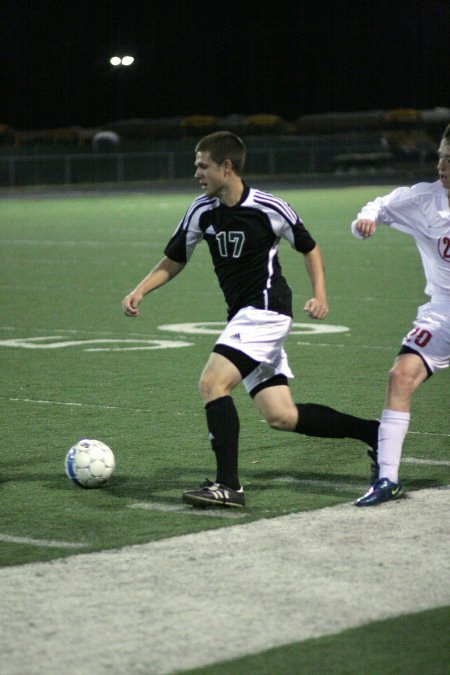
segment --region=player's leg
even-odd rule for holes
[[[277,375],[263,383],[254,389],[250,393],[259,412],[265,419],[271,428],[283,431],[295,431],[298,418],[298,410],[292,398],[292,394],[287,382],[287,378],[282,375]]]
[[[436,371],[450,367],[450,313],[447,301],[433,301],[420,307],[413,328],[403,339],[401,349],[389,373],[389,378],[384,407],[380,422],[378,457],[380,469],[379,480],[372,485],[366,494],[356,500],[355,506],[373,506],[391,500],[399,498],[404,492],[399,476],[399,469],[404,441],[410,424],[410,406],[412,397],[417,388]]]
[[[235,491],[241,490],[238,472],[239,417],[231,396],[233,388],[259,366],[267,354],[277,350],[278,343],[282,343],[289,330],[292,321],[290,317],[249,307],[241,309],[227,324],[222,332],[204,369],[200,379],[199,388],[204,401],[208,428],[212,446],[217,462],[216,484]]]
[[[242,381],[242,375],[238,366],[230,359],[229,354],[225,356],[220,353],[213,351],[210,355],[208,360],[201,374],[198,386],[199,391],[205,405],[221,397],[229,396],[234,388]]]
[[[295,404],[288,386],[271,386],[270,382],[265,382],[259,390],[254,389],[251,393],[257,407],[272,428],[287,431],[292,431],[309,436],[335,438],[355,438],[376,449],[378,429],[379,424],[377,420],[370,420],[357,417],[338,411],[328,406],[313,403]]]
[[[371,480],[376,480],[378,473],[377,455],[378,421],[365,419],[342,413],[328,406],[313,403],[301,404],[294,403],[288,384],[288,378],[293,377],[288,362],[287,356],[281,344],[276,352],[271,354],[272,358],[270,363],[262,363],[244,379],[244,384],[248,392],[254,399],[256,406],[272,428],[285,431],[294,431],[300,434],[318,437],[341,438],[352,438],[360,440],[370,447],[368,451],[369,456],[372,461]]]
[[[238,467],[239,434],[240,428],[239,417],[230,392],[241,382],[243,374],[247,374],[259,364],[243,353],[228,346],[216,345],[200,377],[199,389],[205,404],[206,419],[212,449],[216,459],[216,477],[214,483],[207,481],[199,489],[186,492],[182,496],[185,502],[198,506],[229,506],[242,507],[245,503],[244,493],[239,480]]]
[[[380,477],[386,477],[391,481],[397,483],[403,444],[410,423],[410,408],[412,396],[416,390],[430,375],[421,357],[414,353],[402,353],[395,359],[394,364],[389,373],[389,378],[384,407],[381,418],[379,434],[378,460],[380,468]]]
[[[205,412],[211,445],[216,457],[217,469],[215,482],[223,484],[235,490],[241,488],[238,476],[238,450],[240,426],[238,413],[231,395],[231,390],[242,380],[242,376],[237,366],[230,360],[221,354],[212,352],[200,378],[199,389],[205,404]]]
[[[429,374],[422,359],[416,353],[403,353],[397,357],[390,371],[385,401],[385,406],[382,413],[378,437],[378,455],[379,477],[364,495],[355,502],[355,506],[373,506],[391,500],[400,498],[404,494],[403,486],[399,479],[399,469],[403,445],[410,421],[410,406],[412,395]]]

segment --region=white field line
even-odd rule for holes
[[[449,521],[445,516],[450,506],[450,491],[429,489],[411,493],[410,497],[372,509],[358,509],[349,504],[220,528],[112,551],[76,555],[66,559],[0,569],[0,652],[2,656],[2,672],[13,674],[79,675],[87,672],[165,675],[193,668],[206,669],[212,664],[323,636],[394,617],[445,606],[450,603],[449,568]]]
[[[210,509],[197,509],[190,507],[186,507],[154,502],[144,502],[127,505],[127,508],[141,510],[146,510],[171,513],[178,513],[190,516],[197,516],[227,519],[239,519],[251,515],[244,511],[231,511],[227,509],[220,509],[216,510]]]
[[[244,518],[251,514],[244,512],[237,512],[225,510],[197,509],[160,503],[142,502],[128,505],[127,508],[139,510],[146,510],[162,512],[178,513],[190,516],[198,516],[232,520]],[[46,548],[73,549],[78,549],[88,547],[88,543],[65,542],[56,540],[38,539],[30,537],[25,537],[9,535],[0,533],[0,542]]]
[[[0,540],[7,543],[22,544],[50,548],[75,549],[86,547],[89,544],[83,543],[66,542],[54,540],[36,539],[29,537],[21,537],[8,535],[0,533]]]
[[[116,336],[121,338],[123,335],[123,331],[103,331],[83,329],[84,330],[76,329],[56,328],[52,328],[50,332],[53,333],[72,335]],[[141,333],[139,332],[127,333],[127,337],[136,337],[149,338],[161,337],[161,333],[156,331],[153,333]],[[12,331],[22,332],[21,327],[5,326],[0,326],[0,330],[11,332]],[[46,334],[49,332],[49,328],[45,327],[41,328],[37,327],[32,329],[33,334],[34,333],[42,332]]]
[[[391,346],[384,346],[348,343],[332,343],[312,341],[296,341],[296,344],[307,347],[320,347],[343,348],[361,349],[390,351],[398,349],[398,343]],[[72,334],[84,334],[104,336],[105,335],[112,335],[123,336],[123,333],[108,331],[94,331],[73,329],[43,328],[32,328],[33,332],[53,332]],[[129,334],[127,332],[127,337],[139,337],[152,339],[161,335],[160,330],[156,333],[148,334],[135,333]],[[0,330],[11,331],[22,331],[21,327],[0,326]],[[179,335],[185,335],[189,334],[190,339],[192,339],[193,332],[185,333],[178,331]],[[223,322],[214,322],[221,326]],[[294,332],[291,337],[296,337]]]
[[[18,239],[11,239],[9,240],[1,240],[2,245],[7,245],[16,246],[20,245],[31,246],[60,246],[79,247],[100,247],[104,248],[108,246],[112,248],[123,247],[123,242],[118,241],[94,240],[58,240],[60,239],[48,240]],[[154,248],[161,250],[165,246],[165,242],[145,241],[136,241],[127,243],[127,247]]]
[[[93,404],[77,402],[40,399],[36,399],[17,397],[0,397],[0,400],[19,403],[43,404],[45,405],[66,406],[83,407],[92,408],[118,410],[137,412],[148,413],[152,412],[152,409],[138,408],[132,408],[124,406],[103,404]],[[414,431],[409,431],[408,434],[442,437],[450,437],[450,434],[440,432]]]
[[[419,458],[411,457],[403,457],[401,460],[402,463],[417,464],[436,466],[450,466],[450,460],[436,460]]]
[[[282,476],[272,479],[271,482],[278,483],[293,483],[307,486],[340,490],[346,491],[347,490],[367,490],[367,483],[340,482],[329,480],[299,479],[293,476],[287,475],[286,476]]]
[[[299,479],[293,476],[286,475],[271,480],[274,482],[295,483],[315,487],[321,487],[339,490],[365,490],[367,487],[367,483],[338,482],[329,480]],[[450,466],[450,460],[441,460],[423,459],[411,457],[403,457],[401,463],[428,465],[431,466]]]
[[[128,408],[121,406],[102,404],[93,404],[77,402],[46,400],[23,398],[16,398],[12,397],[5,400],[12,402],[27,403],[47,405],[93,408],[97,409],[118,410],[128,410],[134,412],[139,412],[148,413],[152,411],[150,409]]]
[[[175,513],[188,516],[236,520],[244,518],[252,514],[245,511],[232,511],[228,509],[196,509],[188,506],[154,502],[138,502],[125,507],[134,510],[154,511],[164,513]],[[368,487],[366,483],[348,483],[323,480],[305,479],[298,479],[292,476],[287,475],[271,479],[272,483],[293,483],[312,487],[325,488],[337,491],[347,491],[364,490]],[[0,533],[0,540],[5,542],[50,548],[74,549],[89,546],[89,543],[75,543],[15,536]],[[404,458],[401,462],[429,465],[437,465],[450,466],[450,461],[442,460],[427,460],[412,458]]]
[[[389,346],[367,345],[356,344],[334,343],[321,343],[317,342],[297,341],[296,344],[302,346],[325,347],[342,348],[346,348],[350,347],[353,349],[383,350],[387,350],[391,351],[397,349],[398,349],[398,345]]]
[[[408,435],[409,434],[413,435],[426,436],[447,437],[450,438],[450,434],[442,432],[438,432],[416,431],[408,431]]]

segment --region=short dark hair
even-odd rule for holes
[[[449,124],[444,131],[441,141],[445,143],[450,143],[450,124]]]
[[[212,160],[218,164],[222,164],[227,159],[231,160],[235,174],[240,175],[243,171],[245,166],[246,156],[246,146],[240,137],[233,133],[228,131],[219,131],[210,134],[202,138],[197,144],[195,148],[195,152],[209,152]]]

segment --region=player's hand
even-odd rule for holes
[[[365,238],[367,238],[373,235],[376,229],[377,225],[373,220],[367,219],[359,219],[356,223],[355,228],[358,233]]]
[[[130,293],[123,299],[122,303],[122,307],[125,315],[131,317],[135,317],[139,315],[139,304],[142,298],[141,294],[134,293]]]
[[[304,310],[311,318],[318,319],[323,319],[327,316],[329,309],[326,301],[320,301],[316,298],[312,298],[306,302],[304,306]]]

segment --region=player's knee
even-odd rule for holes
[[[290,431],[295,428],[296,422],[296,417],[288,412],[284,411],[277,411],[266,415],[266,420],[269,425],[272,429],[283,431]]]
[[[198,390],[201,396],[205,401],[210,394],[213,384],[210,378],[202,374],[199,380],[198,385]]]
[[[222,396],[229,395],[230,391],[230,388],[225,386],[216,379],[207,373],[204,373],[200,378],[198,384],[198,389],[201,396],[204,401],[208,401],[213,400]]]
[[[393,366],[389,372],[389,387],[393,390],[411,393],[417,388],[415,373],[412,370],[406,367],[400,361]]]

